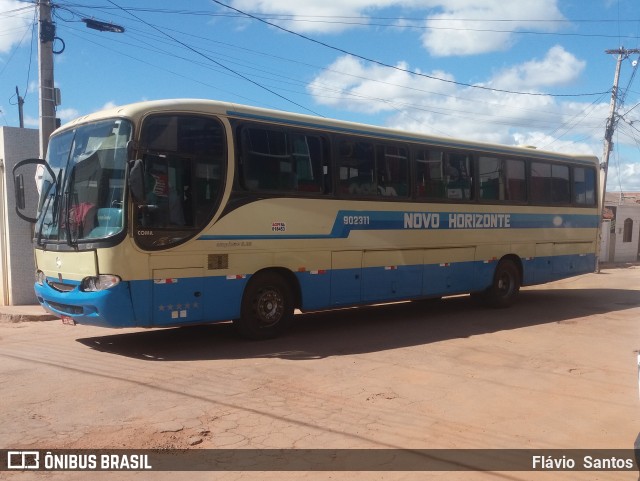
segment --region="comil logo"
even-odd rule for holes
[[[11,470],[34,470],[39,469],[40,464],[39,461],[40,453],[37,451],[8,451],[7,456],[7,467]]]

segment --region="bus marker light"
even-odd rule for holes
[[[227,275],[226,278],[228,280],[232,280],[245,279],[246,277],[246,275]]]
[[[313,275],[319,275],[326,274],[327,271],[322,269],[320,270],[316,270],[310,271],[310,274]]]
[[[387,270],[397,270],[397,266],[385,266],[384,269]]]

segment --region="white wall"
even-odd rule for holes
[[[12,171],[15,164],[21,160],[28,158],[37,158],[39,154],[39,139],[38,130],[7,127],[0,127],[0,263],[0,305],[28,305],[37,303],[33,289],[35,264],[34,260],[32,238],[32,225],[19,218],[15,212],[14,185]],[[33,176],[25,176],[25,188],[28,198],[27,205],[35,205],[36,196],[35,181]]]
[[[615,253],[614,262],[636,262],[638,259],[638,253],[640,234],[640,205],[618,205],[616,208],[616,225],[615,248]],[[623,242],[624,221],[629,218],[633,221],[632,237],[631,242]]]

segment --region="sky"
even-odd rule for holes
[[[525,145],[552,151],[603,156],[603,143],[618,55],[606,50],[640,49],[640,11],[636,0],[345,0],[191,0],[187,3],[164,0],[52,0],[56,30],[54,76],[62,101],[56,112],[62,122],[111,106],[163,98],[208,98],[451,137],[513,145]],[[34,1],[0,0],[0,125],[19,127],[17,88],[24,101],[25,127],[38,128],[38,87],[36,8]],[[621,61],[613,150],[609,162],[607,192],[640,192],[640,81],[635,76],[640,56],[633,53]],[[103,32],[87,28],[84,18],[124,26],[124,33]]]

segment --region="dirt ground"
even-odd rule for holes
[[[84,326],[68,327],[56,322],[0,324],[0,384],[3,388],[0,415],[0,447],[7,449],[117,448],[256,449],[274,448],[393,449],[457,448],[524,449],[616,448],[631,449],[640,430],[637,354],[640,311],[640,267],[632,266],[524,289],[515,307],[496,311],[475,305],[468,296],[301,315],[290,332],[278,340],[251,343],[237,338],[229,324],[158,330],[108,330]],[[512,472],[490,473],[438,472],[330,472],[103,473],[53,472],[47,473],[0,473],[10,479],[221,479],[395,479],[637,480],[638,472]]]

